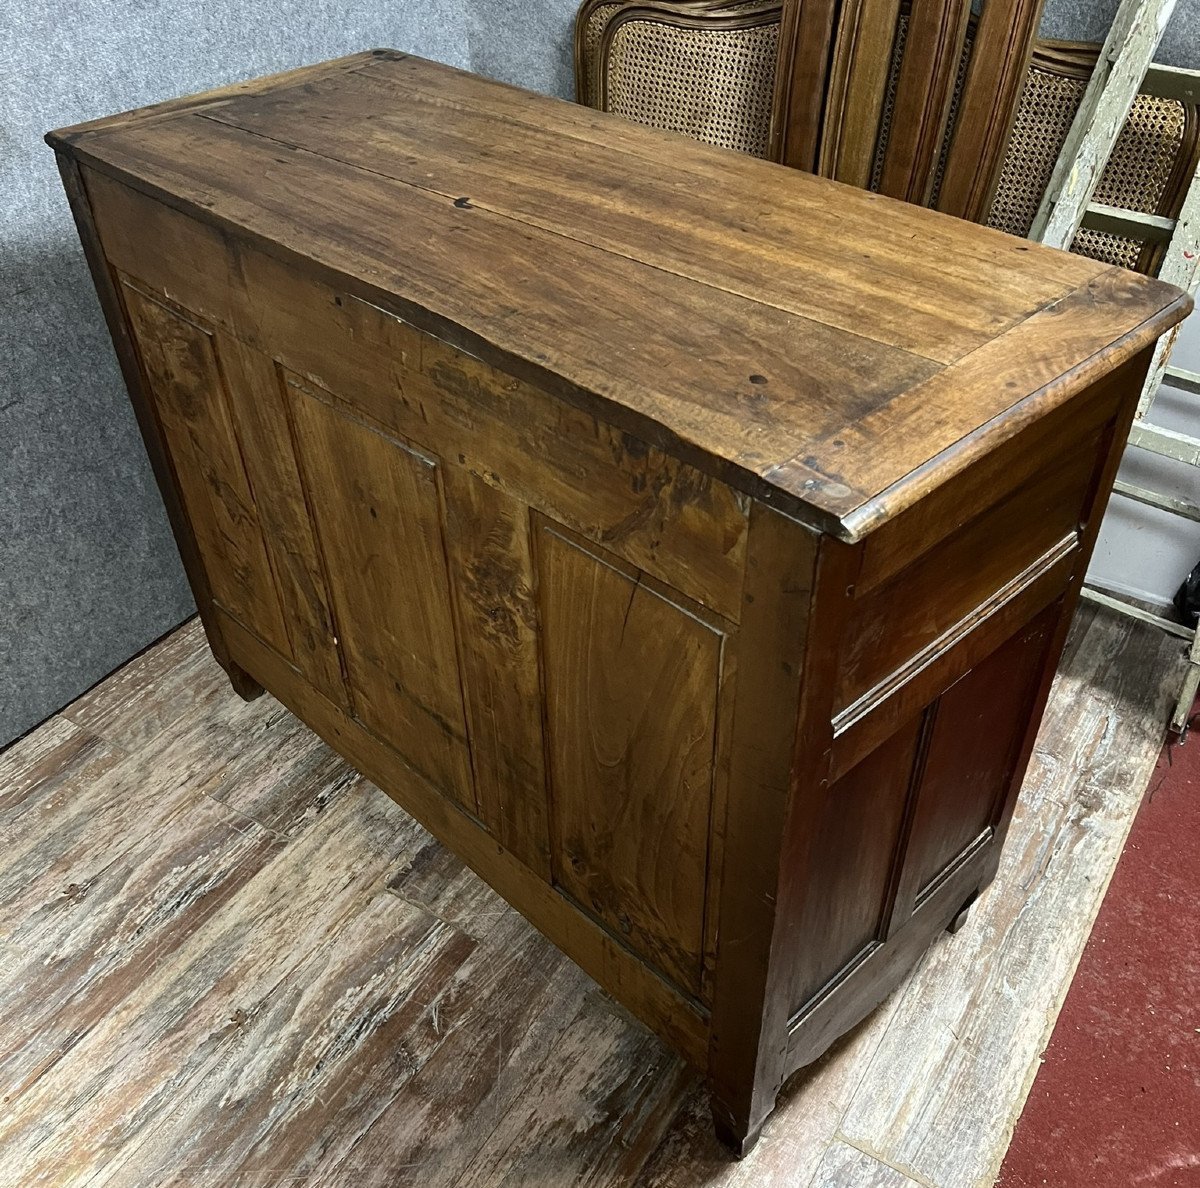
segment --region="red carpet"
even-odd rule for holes
[[[1200,1188],[1200,723],[1195,723],[1187,745],[1163,752],[1109,889],[1004,1163],[998,1188]]]

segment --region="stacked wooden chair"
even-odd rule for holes
[[[758,0],[733,4],[711,0],[684,0],[680,2],[615,3],[611,0],[584,0],[577,17],[575,49],[576,83],[578,101],[649,125],[682,133],[692,138],[762,157],[768,155],[782,0]]]
[[[580,102],[627,118],[783,163],[1025,236],[1030,226],[1097,57],[1097,45],[1035,40],[1041,0],[912,0],[631,0],[584,0],[578,12],[575,42],[576,89]],[[1163,254],[1152,220],[1177,216],[1200,149],[1196,103],[1144,94],[1137,101],[1097,190],[1097,202],[1151,216],[1145,237],[1085,225],[1074,241],[1074,251],[1151,273]]]
[[[967,0],[718,0],[584,0],[575,25],[577,98],[586,104],[901,198],[982,221],[1014,115],[1040,9],[1040,0],[991,0],[978,17]]]
[[[1173,221],[1177,219],[1200,158],[1200,112],[1196,101],[1185,96],[1142,93],[1136,98],[1095,191],[1094,202],[1110,208],[1149,216],[1137,226],[1107,227],[1103,218],[1087,217],[1073,240],[1072,251],[1149,274],[1157,274]],[[1037,44],[987,221],[992,226],[1019,236],[1028,235],[1094,67],[1100,47],[1090,43],[1047,41]]]

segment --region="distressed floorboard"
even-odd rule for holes
[[[137,1002],[152,971],[173,957],[202,922],[238,891],[280,850],[280,843],[266,831],[238,819],[218,805],[201,797],[181,812],[166,836],[143,838],[88,882],[72,883],[34,907],[3,939],[10,958],[0,978],[6,1025],[0,1031],[0,1078],[9,1107],[124,1002]]]
[[[0,753],[0,824],[6,839],[15,835],[17,818],[41,800],[52,797],[64,786],[78,786],[93,780],[124,757],[125,752],[87,732],[60,715],[53,718]]]
[[[939,941],[899,991],[821,1061],[792,1080],[752,1155],[737,1164],[715,1143],[700,1080],[450,854],[268,697],[244,705],[206,651],[198,623],[191,623],[0,755],[0,1018],[0,1184],[257,1188],[299,1182],[331,1188],[486,1188],[507,1184],[653,1185],[657,1188],[966,1188],[991,1182],[1154,761],[1178,648],[1150,629],[1087,610],[1076,623],[997,879],[959,936]]]
[[[145,745],[107,765],[99,774],[86,765],[62,780],[46,780],[43,789],[5,829],[3,861],[0,865],[0,929],[6,931],[49,899],[72,887],[87,889],[121,854],[147,836],[168,837],[175,821],[200,795],[228,798],[232,809],[255,796],[252,769],[285,799],[295,791],[300,779],[290,764],[298,749],[301,764],[328,762],[327,751],[277,706],[248,706],[228,691],[202,714],[193,715],[149,739]],[[338,764],[332,768],[341,780],[345,770]]]
[[[594,989],[585,994],[575,1016],[542,1061],[528,1068],[520,1096],[483,1144],[454,1188],[497,1188],[501,1185],[556,1184],[631,1184],[681,1103],[690,1080],[683,1061]]]
[[[568,1020],[563,1018],[592,986],[586,976],[515,914],[495,931],[492,945],[479,947],[431,1006],[426,1025],[442,1039],[409,1078],[395,1078],[393,1093],[379,1085],[376,1097],[387,1104],[366,1133],[339,1131],[315,1181],[331,1187],[351,1182],[360,1188],[396,1188],[401,1185],[448,1186],[459,1178],[498,1123],[526,1092],[529,1072],[547,1054]],[[375,1075],[371,1069],[362,1069],[357,1078]]]
[[[137,750],[162,731],[187,718],[193,718],[229,695],[228,679],[207,648],[203,629],[198,617],[194,617],[177,630],[123,666],[68,707],[63,714],[89,732],[129,751]]]
[[[707,1096],[698,1078],[678,1119],[642,1174],[647,1188],[691,1188],[700,1183],[712,1188],[792,1188],[809,1183],[859,1084],[892,1016],[897,996],[893,995],[854,1031],[840,1040],[823,1058],[791,1079],[780,1098],[778,1108],[768,1121],[758,1145],[745,1160],[734,1162],[714,1136]]]
[[[507,933],[506,918],[516,914],[502,898],[450,851],[430,836],[427,842],[390,875],[387,886],[394,895],[420,906],[478,939],[487,941],[494,936]]]
[[[810,1188],[923,1188],[922,1184],[876,1158],[841,1141],[835,1141],[826,1150],[810,1181],[797,1179],[794,1183],[806,1185]]]
[[[145,980],[136,999],[127,999],[10,1106],[3,1134],[4,1172],[21,1185],[71,1182],[70,1177],[92,1176],[124,1147],[165,1124],[207,1078],[225,1076],[227,1064],[245,1059],[244,1034],[248,1022],[266,1010],[274,993],[313,950],[337,944],[340,932],[378,887],[383,873],[413,841],[417,826],[393,813],[382,796],[346,796],[326,815],[321,829],[306,832],[218,910]]]
[[[308,1169],[285,1139],[301,1124],[317,1154],[330,1139],[364,1129],[373,1117],[371,1099],[353,1101],[351,1110],[338,1092],[346,1067],[374,1066],[401,1081],[420,1048],[437,1040],[427,1020],[429,1006],[476,945],[418,909],[376,894],[340,925],[339,931],[251,1007],[244,1007],[235,1043],[217,1067],[207,1068],[192,1090],[138,1143],[129,1144],[92,1183],[96,1185],[157,1184],[231,1183],[244,1176],[282,1179]]]

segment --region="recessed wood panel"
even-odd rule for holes
[[[529,509],[456,466],[446,470],[447,545],[460,622],[463,681],[480,818],[507,849],[547,879],[550,872],[546,777]]]
[[[587,549],[555,527],[541,522],[536,540],[552,794],[554,876],[560,886],[678,985],[699,993],[723,637],[719,628],[639,572]]]
[[[901,910],[929,891],[964,852],[991,831],[1000,804],[1014,772],[1018,749],[1028,721],[1028,711],[1043,669],[1045,654],[1061,608],[1055,603],[948,690],[937,703],[917,798],[900,899]]]
[[[123,293],[137,347],[214,598],[259,637],[285,655],[292,655],[277,591],[228,402],[228,396],[211,331],[129,285],[123,285]]]
[[[810,831],[810,873],[795,935],[805,939],[796,959],[798,971],[792,1011],[800,1010],[833,979],[884,939],[900,850],[901,834],[922,725],[920,719],[910,722],[835,783],[819,793],[821,803],[813,814],[804,816],[800,827]]]
[[[354,714],[433,785],[474,811],[475,807],[461,692],[435,460],[336,411],[310,387],[289,375],[286,379],[304,477],[329,575],[336,624],[347,669]]]
[[[348,705],[327,588],[290,434],[281,380],[275,362],[229,335],[222,336],[223,361],[229,380],[230,402],[267,547],[276,574],[292,656],[297,667],[320,690],[343,708]]]

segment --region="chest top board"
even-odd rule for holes
[[[866,1014],[991,879],[1151,349],[1190,307],[1174,287],[934,213],[383,49],[50,133],[89,263],[211,645],[243,695],[270,690],[470,864],[579,963],[707,1075],[719,1131],[740,1150],[754,1140],[785,1078]]]

